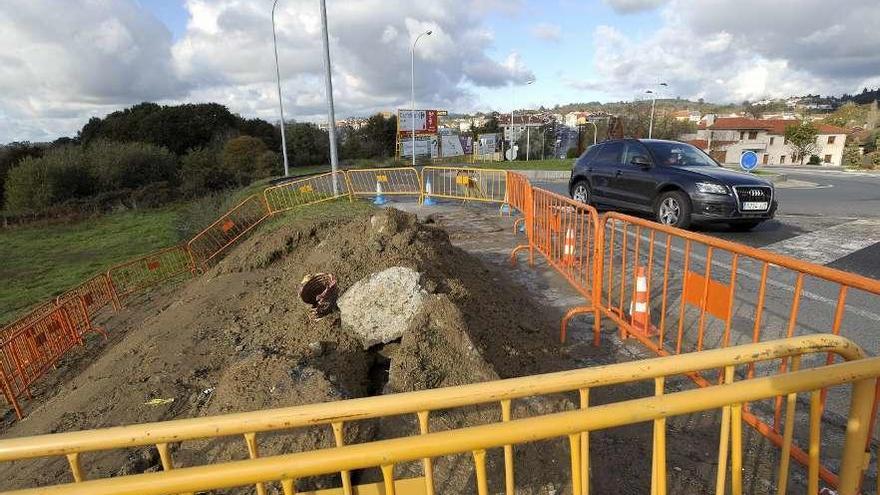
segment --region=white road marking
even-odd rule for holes
[[[797,236],[765,246],[761,249],[806,260],[820,264],[828,264],[855,252],[880,242],[880,219],[860,219],[832,227]]]

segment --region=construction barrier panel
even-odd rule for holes
[[[56,305],[54,300],[40,304],[6,325],[0,331],[0,342],[4,341],[13,333],[20,328],[28,325],[41,318],[55,309]]]
[[[425,197],[504,203],[506,199],[507,185],[507,170],[425,166],[422,170],[422,186]]]
[[[260,195],[251,195],[194,237],[187,244],[187,248],[192,259],[193,266],[204,267],[221,252],[233,244],[270,215]]]
[[[602,257],[595,265],[603,280],[600,293],[593,302],[601,301],[601,315],[615,321],[623,338],[634,337],[659,355],[670,355],[821,332],[845,336],[864,346],[876,349],[876,333],[867,329],[874,323],[870,316],[847,306],[847,299],[868,307],[880,307],[880,281],[814,264],[709,236],[670,227],[646,220],[612,212],[603,215],[599,233],[603,236]],[[782,444],[783,396],[767,404],[759,404],[744,412],[744,419],[777,444]],[[822,391],[822,402],[829,414],[845,415],[845,399]],[[778,371],[750,366],[749,376],[786,371],[794,365],[783,360]],[[718,375],[694,375],[696,382],[705,386],[716,380]],[[795,447],[791,452],[799,462],[808,463],[808,454]],[[769,311],[767,302],[788,308],[785,312]],[[822,468],[823,479],[831,482],[835,479],[828,469]],[[834,356],[828,355],[824,362],[831,364]],[[647,310],[647,314],[638,311],[640,305]]]
[[[811,401],[808,436],[811,452],[831,457],[839,466],[839,495],[857,495],[865,466],[863,448],[867,439],[876,379],[880,374],[880,358],[865,358],[859,347],[836,335],[816,335],[730,348],[445,388],[242,413],[12,439],[0,440],[0,463],[66,455],[74,483],[20,490],[17,495],[48,493],[79,495],[194,493],[250,485],[269,493],[268,483],[280,483],[282,493],[293,495],[297,481],[338,472],[346,493],[353,493],[351,471],[379,467],[384,478],[378,493],[436,493],[432,464],[437,457],[466,453],[473,455],[477,494],[499,493],[498,488],[490,491],[485,450],[496,448],[504,450],[504,493],[515,493],[515,449],[521,444],[556,438],[567,440],[569,459],[559,461],[570,466],[572,492],[579,495],[590,492],[591,432],[640,423],[653,422],[651,494],[667,494],[667,419],[699,412],[721,410],[715,493],[724,493],[729,480],[733,493],[742,493],[744,476],[763,475],[744,471],[743,403],[785,395],[791,399],[791,417],[787,417],[786,446],[794,439],[794,407],[798,393],[806,393]],[[112,450],[126,456],[127,449],[155,445],[164,471],[87,480],[83,459],[107,458],[93,453]],[[204,439],[218,440],[224,437],[247,444],[250,459],[209,465],[176,466],[168,444]],[[306,428],[329,428],[337,440],[337,447],[295,453],[273,452],[261,458],[260,435],[266,432]],[[815,425],[822,420],[814,407],[822,388],[843,385],[852,391],[843,434],[834,445],[821,443]],[[412,414],[419,424],[418,434],[344,446],[345,427],[358,421]],[[500,422],[452,428],[445,424],[432,433],[431,413],[480,404],[498,404]],[[577,392],[580,408],[511,419],[511,401],[564,392]],[[833,353],[848,362],[801,370],[775,376],[740,379],[748,367],[767,361],[809,362],[809,356]],[[654,382],[654,396],[590,405],[590,393],[593,388],[646,382]],[[667,393],[666,383],[693,372],[723,369],[723,381],[710,387]],[[394,480],[394,465],[420,460],[424,469],[422,477]],[[818,461],[808,467],[809,493],[819,493]],[[783,494],[788,480],[788,455],[781,455],[778,484]]]
[[[124,300],[131,295],[145,289],[178,277],[182,274],[192,272],[193,268],[192,261],[186,246],[173,246],[112,267],[107,272],[107,279],[111,289],[115,292],[117,306],[121,306]]]
[[[50,311],[45,312],[20,326],[0,343],[0,380],[6,400],[13,408],[18,418],[22,419],[23,415],[18,399],[23,395],[31,397],[29,387],[60,359],[66,351],[80,341],[67,318],[67,309],[63,307],[56,307]]]
[[[266,206],[271,215],[302,206],[328,201],[349,195],[345,172],[329,173],[287,182],[265,189],[264,194]],[[375,183],[372,190],[375,191]]]
[[[353,196],[366,196],[403,195],[416,196],[421,200],[422,193],[420,176],[416,168],[407,167],[401,168],[359,169],[345,171],[345,177],[348,184],[348,189]]]

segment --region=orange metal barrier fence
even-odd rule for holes
[[[350,194],[354,196],[399,195],[406,195],[417,196],[421,201],[422,193],[421,179],[417,170],[410,167],[402,168],[366,169],[358,169],[346,171],[345,176]]]
[[[116,265],[107,271],[107,278],[110,288],[114,292],[115,300],[117,307],[121,306],[126,298],[137,292],[177,277],[182,274],[192,272],[193,268],[191,258],[186,246],[179,245],[161,250],[133,260]]]
[[[18,399],[23,395],[31,398],[30,385],[39,378],[60,359],[63,354],[81,340],[71,326],[68,311],[77,309],[59,306],[28,320],[9,334],[0,343],[0,379],[5,399],[13,408],[18,418],[22,419],[23,415]]]
[[[669,355],[820,332],[842,335],[871,348],[876,348],[876,336],[867,330],[868,323],[863,311],[846,306],[848,299],[875,307],[880,303],[880,281],[848,273],[705,235],[664,226],[650,221],[617,213],[603,214],[598,232],[604,239],[596,269],[603,281],[601,289],[594,299],[602,314],[616,323],[623,337],[634,337],[659,355]],[[743,412],[745,420],[778,445],[783,441],[783,397]],[[827,414],[844,414],[840,398],[823,391],[821,405]],[[705,386],[717,379],[717,373],[693,376],[698,384]],[[803,464],[809,461],[809,455],[795,445],[791,454]],[[822,478],[835,485],[836,477],[823,466]],[[797,365],[783,360],[778,371],[784,372]],[[771,371],[750,366],[748,376]],[[826,364],[833,363],[833,356],[828,354]]]
[[[191,257],[192,265],[203,268],[221,252],[238,240],[270,215],[260,195],[251,195],[194,237],[187,244],[187,249]]]
[[[338,172],[334,175],[332,172],[303,179],[287,182],[265,189],[263,194],[268,212],[272,215],[298,207],[323,202],[350,195],[345,176],[346,172]]]

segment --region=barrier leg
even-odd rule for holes
[[[517,254],[522,250],[528,249],[531,250],[531,245],[527,244],[519,245],[515,247],[512,251],[510,255],[510,259],[511,265],[515,266],[517,263]],[[529,262],[530,266],[533,265],[533,259],[530,253],[530,258]]]
[[[566,340],[567,329],[568,323],[573,317],[581,314],[592,313],[594,312],[594,308],[591,306],[577,306],[577,307],[570,309],[563,318],[561,322],[560,337],[560,342],[564,344]]]

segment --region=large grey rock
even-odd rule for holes
[[[413,318],[423,306],[427,293],[419,284],[420,274],[412,269],[404,267],[393,267],[369,276],[355,283],[340,297],[337,303],[340,310],[342,324],[353,331],[360,339],[366,349],[380,343],[384,344],[399,339]]]

